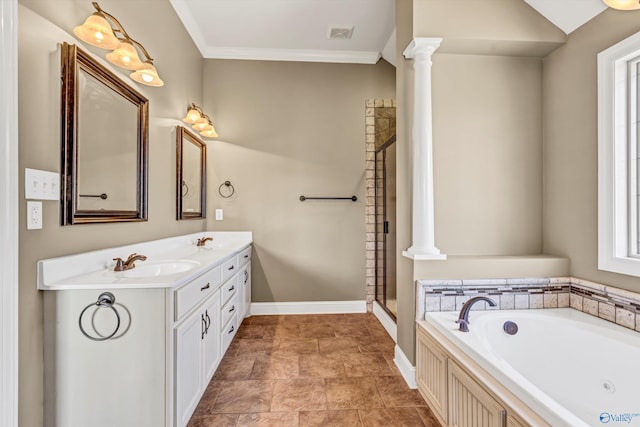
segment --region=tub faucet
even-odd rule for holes
[[[124,271],[135,268],[135,261],[139,260],[143,261],[147,259],[147,257],[143,255],[139,255],[135,253],[128,256],[126,262],[120,258],[115,258],[112,260],[117,261],[113,271]]]
[[[200,247],[205,245],[207,241],[213,241],[213,238],[209,237],[205,237],[197,239],[196,246]]]
[[[460,312],[458,320],[455,322],[459,324],[459,331],[464,332],[468,332],[469,330],[468,328],[469,320],[468,320],[471,307],[476,303],[480,301],[486,301],[490,306],[494,307],[497,305],[495,301],[487,297],[473,297],[466,302],[463,306]]]

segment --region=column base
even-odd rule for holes
[[[402,255],[408,258],[415,260],[447,260],[447,254],[441,254],[439,250],[434,247],[428,250],[426,249],[419,249],[411,247],[401,253]]]

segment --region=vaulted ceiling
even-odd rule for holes
[[[393,64],[395,60],[395,0],[169,0],[200,51],[205,58],[326,62],[374,63],[383,57]],[[600,0],[523,0],[563,31],[568,34],[607,8]]]

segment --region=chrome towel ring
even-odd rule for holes
[[[83,335],[88,338],[95,341],[104,341],[109,339],[115,336],[118,331],[120,327],[120,316],[116,308],[113,306],[115,302],[115,296],[109,292],[105,292],[100,294],[97,301],[88,305],[84,308],[80,314],[79,319],[79,327]],[[105,337],[95,337],[88,334],[83,327],[82,322],[83,316],[87,310],[93,306],[97,306],[99,308],[110,308],[114,313],[117,319],[117,323],[114,331],[109,335]]]

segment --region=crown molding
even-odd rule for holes
[[[370,51],[347,51],[313,50],[279,49],[261,48],[244,48],[222,47],[211,47],[200,50],[206,59],[228,59],[251,60],[278,61],[311,62],[344,63],[369,64],[373,64],[377,63],[381,56],[380,52]]]

